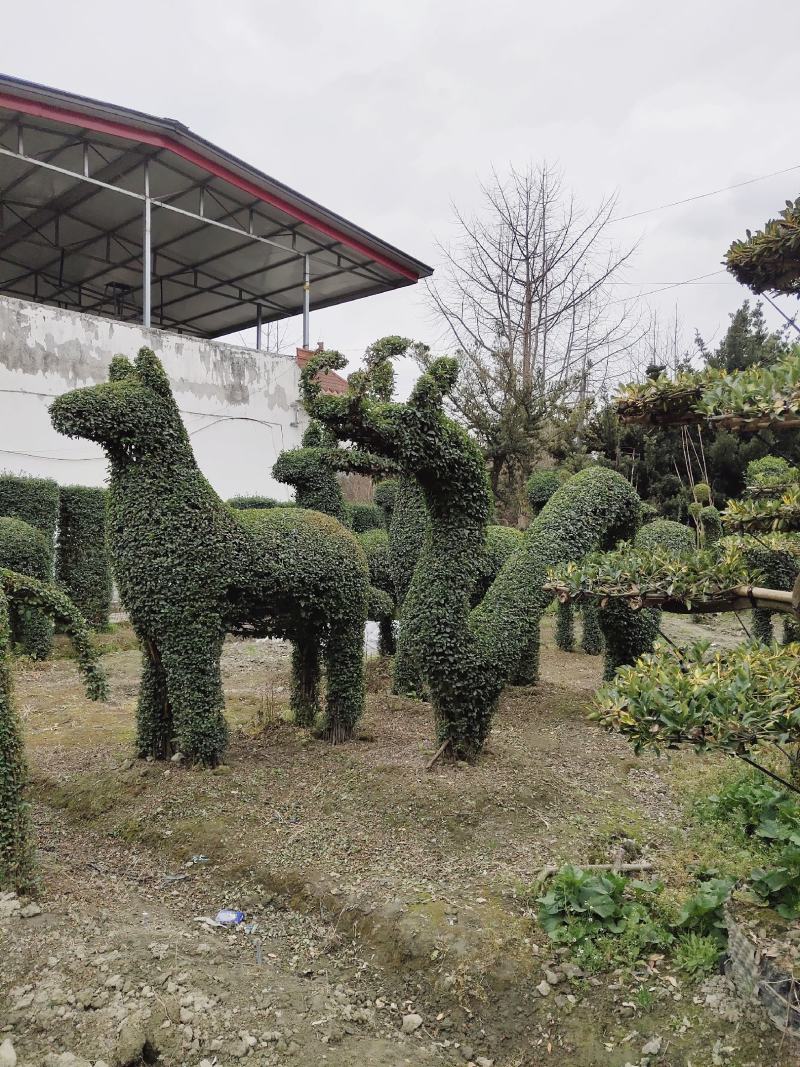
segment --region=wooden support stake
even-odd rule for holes
[[[452,740],[448,737],[442,744],[428,763],[426,767],[427,770],[431,770],[434,765],[450,745]]]

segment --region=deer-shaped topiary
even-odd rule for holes
[[[133,363],[119,355],[112,360],[108,382],[75,390],[56,399],[49,409],[54,427],[68,436],[90,439],[104,447],[110,462],[108,534],[113,566],[121,597],[143,646],[144,668],[139,698],[137,749],[139,754],[165,760],[178,750],[188,759],[213,766],[221,760],[228,741],[220,669],[222,643],[226,632],[283,637],[295,643],[293,701],[298,717],[308,724],[316,716],[321,652],[325,655],[327,685],[324,737],[336,742],[349,737],[363,708],[363,638],[369,582],[366,560],[355,538],[334,519],[299,507],[237,512],[224,504],[200,472],[163,367],[153,351],[143,347]]]

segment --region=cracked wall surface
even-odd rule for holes
[[[116,353],[133,357],[143,344],[155,349],[167,370],[201,469],[222,498],[242,494],[261,494],[287,500],[291,490],[271,477],[272,464],[283,449],[299,448],[307,419],[299,401],[299,369],[293,356],[256,351],[216,341],[207,341],[138,325],[0,296],[0,470],[53,478],[62,484],[103,485],[107,467],[101,450],[89,442],[64,438],[52,429],[47,411],[51,398],[70,389],[106,380],[109,361]]]

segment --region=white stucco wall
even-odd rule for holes
[[[261,494],[289,500],[291,489],[272,480],[271,468],[281,450],[299,447],[306,417],[299,402],[299,369],[293,356],[254,351],[214,341],[203,341],[163,331],[0,296],[0,471],[53,478],[61,484],[103,485],[107,475],[103,451],[88,441],[67,439],[53,430],[46,410],[52,398],[68,390],[106,380],[108,364],[115,353],[133,357],[143,344],[153,348],[164,364],[202,471],[222,498],[243,494]]]

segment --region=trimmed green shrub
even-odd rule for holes
[[[527,480],[525,486],[526,495],[533,514],[537,514],[550,498],[560,487],[564,480],[561,474],[555,469],[533,471]]]
[[[458,373],[457,361],[437,358],[419,379],[407,403],[377,402],[361,393],[338,396],[323,394],[313,378],[324,367],[338,369],[345,361],[338,353],[322,353],[305,366],[301,380],[307,411],[330,427],[340,441],[351,441],[396,463],[423,491],[430,526],[402,611],[401,622],[410,650],[422,667],[435,712],[438,739],[454,757],[472,759],[478,754],[490,730],[492,718],[502,688],[516,673],[522,657],[538,630],[540,617],[553,595],[544,589],[548,567],[564,560],[579,559],[595,548],[610,546],[635,527],[640,499],[628,482],[613,471],[598,467],[582,470],[556,492],[524,535],[520,550],[510,557],[478,607],[469,610],[489,514],[485,464],[479,447],[462,428],[443,414],[442,404]]]
[[[292,507],[296,506],[294,501],[279,501],[274,498],[255,495],[249,496],[236,496],[227,500],[227,504],[231,507],[237,510],[263,510],[276,507]]]
[[[387,478],[375,483],[373,490],[373,498],[374,502],[381,510],[383,514],[383,523],[387,531],[390,525],[395,505],[395,502],[399,483],[397,478]]]
[[[47,581],[51,574],[51,551],[45,537],[40,531],[21,519],[0,517],[0,567],[24,574],[42,581]],[[10,606],[9,624],[12,640],[21,652],[35,659],[45,659],[51,651],[53,628],[50,618],[38,611],[35,606],[24,604]]]
[[[59,488],[54,480],[4,474],[0,476],[0,515],[19,519],[34,527],[42,533],[50,549],[51,565],[53,559],[59,507]]]
[[[642,549],[665,549],[677,555],[694,550],[696,546],[695,535],[690,527],[672,520],[658,518],[640,528],[635,537],[635,547]]]
[[[723,535],[723,529],[721,515],[717,508],[711,505],[703,507],[700,513],[700,526],[703,536],[703,546],[708,547],[716,543]]]
[[[327,515],[299,508],[235,511],[223,503],[199,471],[164,369],[152,350],[142,348],[133,364],[121,356],[112,360],[109,382],[72,391],[54,401],[50,410],[54,428],[68,436],[88,438],[104,447],[110,459],[109,542],[120,594],[144,649],[144,667],[139,699],[137,753],[164,760],[178,751],[191,760],[214,766],[223,757],[227,739],[219,655],[225,632],[288,638],[300,647],[298,656],[312,662],[323,652],[327,670],[327,699],[323,735],[335,742],[351,736],[363,706],[363,635],[367,606],[368,582],[366,558],[353,536]]]
[[[516,528],[498,525],[488,525],[486,529],[486,536],[483,550],[478,563],[478,572],[475,586],[471,599],[472,607],[476,606],[481,601],[506,562],[522,545],[523,533]]]
[[[108,626],[112,591],[112,579],[106,541],[106,493],[105,489],[70,486],[61,488],[56,561],[56,578],[92,627],[101,628]]]
[[[107,691],[105,677],[98,665],[98,657],[91,644],[86,623],[66,596],[52,585],[3,568],[0,572],[0,889],[28,890],[34,883],[33,845],[25,793],[28,777],[21,727],[14,705],[11,681],[11,640],[10,615],[26,608],[54,618],[64,626],[76,649],[78,666],[85,676],[87,692],[91,699],[106,699]]]
[[[786,487],[797,482],[800,475],[800,471],[782,457],[768,455],[748,463],[745,472],[745,482],[747,486],[754,486],[765,489],[773,488],[777,490]]]
[[[363,503],[347,503],[345,507],[346,524],[357,534],[372,530],[380,530],[385,529],[383,511],[377,504]]]

